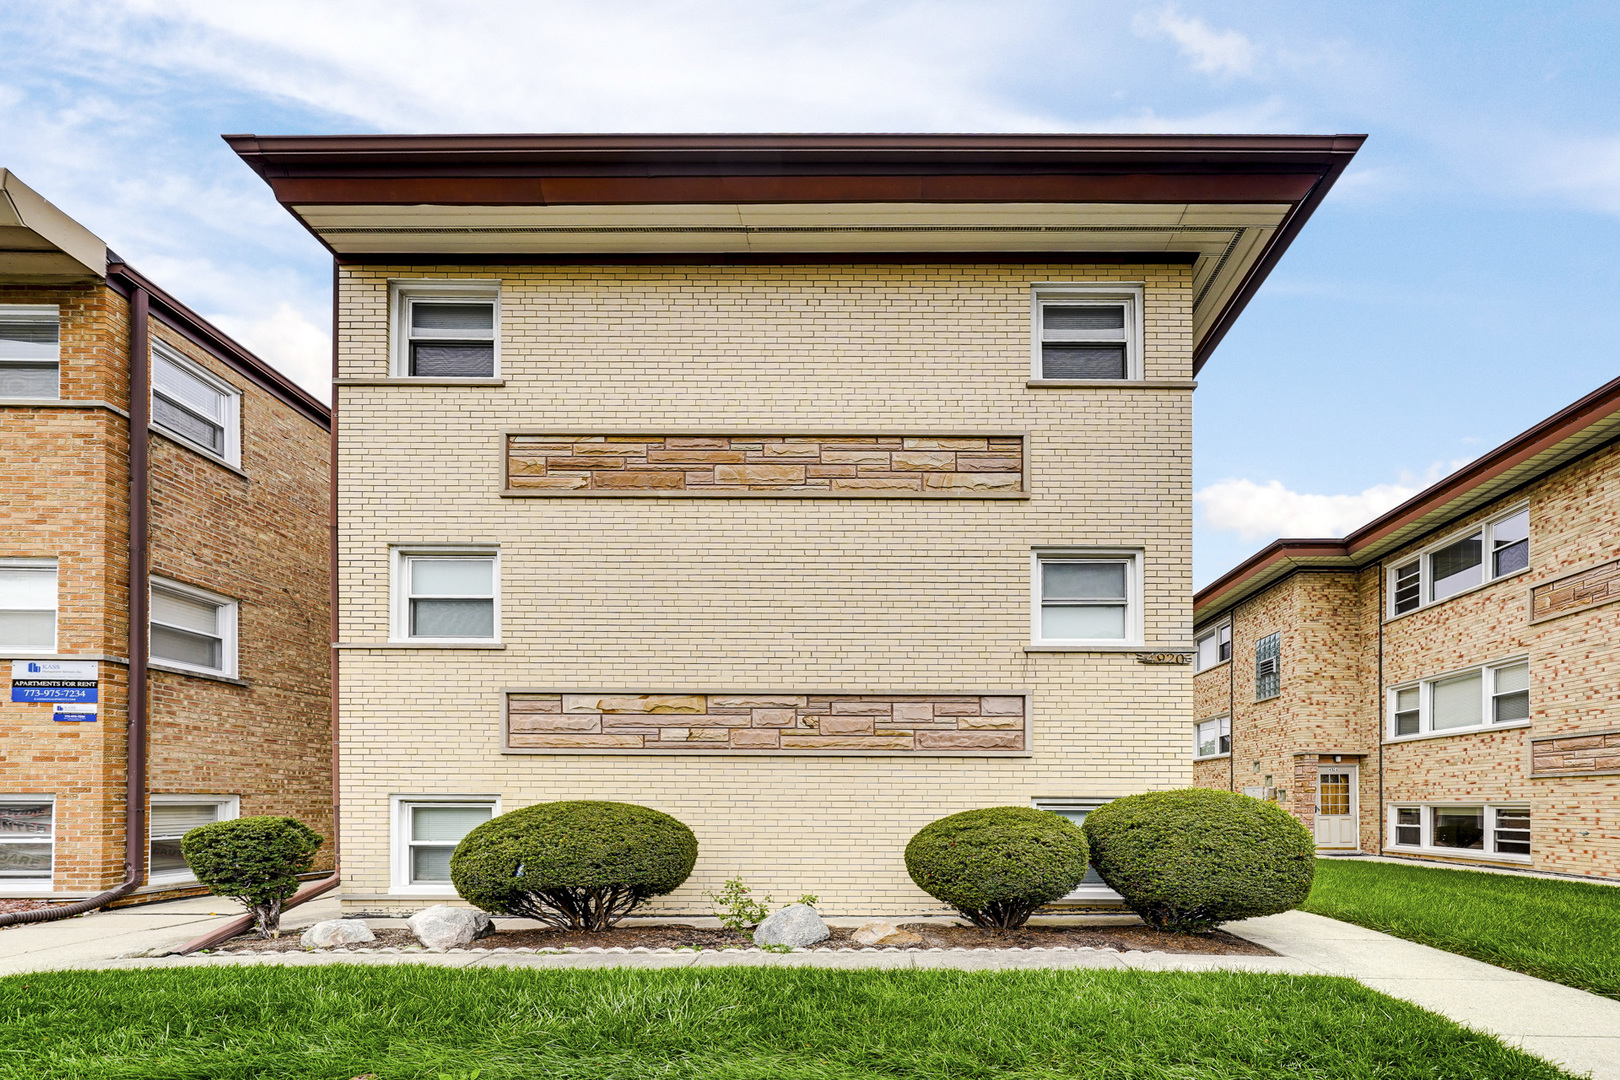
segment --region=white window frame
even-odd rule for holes
[[[239,601],[205,589],[153,574],[149,579],[150,589],[170,591],[188,599],[215,606],[219,613],[219,635],[222,641],[220,668],[212,668],[152,655],[150,651],[151,603],[148,603],[148,639],[149,663],[154,667],[175,669],[230,678],[238,678],[239,664]],[[194,633],[183,626],[174,628]]]
[[[55,654],[59,648],[61,595],[59,559],[51,558],[0,558],[0,569],[33,570],[52,570],[56,581],[56,599],[53,611],[53,632],[51,645],[47,647],[32,648],[0,646],[0,654],[26,656]],[[7,608],[2,610],[29,611],[40,609]]]
[[[55,361],[33,360],[0,359],[0,363],[24,365],[34,367],[54,366],[56,370],[56,392],[48,396],[16,398],[6,395],[5,400],[31,401],[61,400],[61,354],[60,335],[61,325],[60,306],[55,304],[36,305],[28,304],[0,304],[0,317],[9,316],[41,321],[52,320],[56,323],[58,330],[57,352]]]
[[[1528,663],[1527,654],[1446,672],[1389,686],[1386,690],[1385,727],[1386,742],[1401,742],[1476,733],[1493,730],[1507,730],[1530,725],[1531,718],[1501,722],[1494,722],[1495,674],[1498,670]],[[1480,724],[1435,730],[1432,726],[1434,684],[1476,673],[1480,676],[1481,697]],[[1396,712],[1399,691],[1413,689],[1419,689],[1419,724],[1417,733],[1401,735],[1396,733]]]
[[[1141,648],[1144,637],[1143,593],[1142,574],[1143,552],[1139,549],[1111,548],[1042,548],[1031,549],[1031,646],[1053,646],[1079,648],[1127,649]],[[1075,561],[1120,562],[1126,563],[1125,636],[1121,638],[1093,639],[1043,638],[1042,632],[1043,580],[1042,565],[1047,562],[1071,562]]]
[[[443,645],[477,646],[502,643],[502,582],[500,549],[498,545],[455,545],[411,544],[392,546],[390,559],[391,595],[391,642],[426,646]],[[419,557],[426,558],[467,557],[492,559],[492,576],[493,636],[489,638],[456,637],[448,638],[415,637],[411,635],[409,572],[409,561]]]
[[[1531,854],[1498,851],[1497,846],[1498,813],[1506,810],[1531,811],[1532,834],[1536,817],[1532,808],[1527,802],[1502,801],[1440,802],[1414,800],[1387,803],[1386,823],[1388,840],[1386,850],[1434,856],[1532,864],[1535,850],[1533,837]],[[1433,844],[1433,819],[1435,811],[1470,809],[1483,809],[1484,845],[1479,850],[1440,846]],[[1400,809],[1419,809],[1421,842],[1416,845],[1398,843],[1398,822]]]
[[[434,280],[399,279],[389,281],[390,341],[390,373],[391,377],[436,382],[485,382],[502,378],[501,283],[500,279]],[[411,336],[410,305],[418,301],[462,302],[488,300],[493,302],[492,329],[493,356],[490,376],[415,376],[410,372],[410,348]]]
[[[1038,282],[1031,285],[1031,382],[1056,383],[1079,381],[1135,382],[1144,379],[1143,343],[1144,339],[1144,304],[1145,282],[1084,283],[1078,282]],[[1050,378],[1045,375],[1042,358],[1043,326],[1043,306],[1049,303],[1066,304],[1082,303],[1107,304],[1123,302],[1124,306],[1125,375],[1120,380],[1076,380],[1059,377]]]
[[[1092,882],[1083,882],[1055,903],[1070,902],[1093,904],[1124,905],[1123,897],[1100,880]],[[1032,808],[1060,813],[1079,812],[1087,814],[1112,801],[1112,798],[1034,798],[1030,804]],[[1095,874],[1094,868],[1088,868],[1088,877]]]
[[[1506,510],[1451,534],[1423,548],[1415,554],[1386,565],[1387,619],[1402,617],[1454,599],[1496,582],[1508,579],[1527,572],[1533,568],[1533,564],[1498,575],[1492,573],[1495,562],[1494,528],[1500,523],[1529,510],[1529,502],[1521,502]],[[1431,559],[1436,552],[1476,534],[1480,536],[1482,557],[1480,582],[1438,599],[1431,599],[1434,583]],[[1398,571],[1411,566],[1414,562],[1418,564],[1419,601],[1416,607],[1400,612],[1396,611],[1396,586]]]
[[[1231,662],[1232,656],[1232,647],[1231,636],[1232,624],[1228,621],[1220,624],[1195,638],[1194,658],[1195,662],[1195,674]],[[1203,663],[1202,649],[1203,643],[1212,639],[1216,641],[1215,653],[1216,659],[1207,664]],[[1225,646],[1227,655],[1223,658],[1219,655],[1222,644]],[[1223,633],[1225,638],[1221,639]]]
[[[1231,719],[1230,713],[1224,713],[1195,722],[1193,726],[1193,755],[1195,762],[1230,757]],[[1216,724],[1216,747],[1220,747],[1220,739],[1224,737],[1227,741],[1227,749],[1223,750],[1217,749],[1217,753],[1200,755],[1199,748],[1201,743],[1200,729],[1209,724]]]
[[[151,351],[154,358],[160,357],[196,378],[223,396],[225,403],[223,452],[218,452],[166,426],[156,418],[155,402],[150,406],[150,426],[165,436],[206,457],[240,469],[241,453],[241,415],[242,391],[189,358],[175,348],[161,341],[152,340]],[[151,395],[158,395],[157,372],[154,364],[151,376]]]
[[[240,815],[240,799],[239,795],[179,794],[153,794],[149,796],[150,806],[212,804],[220,808],[215,821],[236,820]],[[195,882],[197,877],[190,869],[160,874],[151,872],[151,846],[154,840],[169,838],[154,835],[149,814],[147,833],[148,885]]]
[[[488,794],[404,795],[390,795],[390,847],[392,868],[390,894],[415,896],[452,897],[457,895],[452,882],[430,882],[416,883],[411,880],[411,810],[420,806],[467,807],[490,807],[492,819],[502,814],[502,796]]]
[[[51,806],[51,831],[48,840],[51,847],[51,870],[49,876],[42,878],[0,878],[0,896],[18,897],[48,895],[54,890],[55,878],[55,846],[58,803],[55,794],[6,793],[0,795],[0,803],[14,804],[48,802]],[[23,843],[36,843],[47,842],[38,838],[15,838],[8,842]]]

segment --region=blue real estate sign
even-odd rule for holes
[[[11,665],[12,702],[81,705],[92,705],[98,702],[99,663],[93,661],[16,660]],[[88,715],[75,711],[71,719],[94,718],[94,709]]]

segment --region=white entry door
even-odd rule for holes
[[[1357,793],[1358,767],[1354,765],[1324,765],[1319,768],[1318,775],[1315,816],[1315,843],[1318,848],[1341,849],[1356,849],[1358,845],[1358,806]]]

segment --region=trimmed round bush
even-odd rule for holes
[[[279,816],[253,816],[199,826],[186,833],[181,840],[181,853],[197,879],[213,893],[237,899],[254,914],[257,932],[264,937],[278,936],[282,903],[298,889],[298,875],[309,870],[324,838],[295,818]]]
[[[688,879],[697,858],[697,839],[688,827],[667,814],[634,804],[600,801],[566,801],[535,805],[498,816],[472,830],[455,849],[450,862],[451,879],[459,894],[474,905],[494,913],[526,916],[563,929],[606,930],[651,897],[670,893]]]
[[[1282,912],[1299,906],[1310,892],[1315,866],[1314,843],[1309,831],[1277,804],[1233,792],[1207,789],[1184,789],[1118,798],[1089,813],[1084,824],[1094,865],[1100,875],[1150,927],[1171,932],[1207,932],[1226,921]]]
[[[962,812],[932,822],[917,833],[905,848],[905,862],[912,880],[924,891],[952,907],[976,926],[1006,930],[1023,925],[1034,910],[1071,892],[1088,872],[1088,844],[1083,830],[1059,814],[1023,807],[993,807]]]

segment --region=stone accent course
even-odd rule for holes
[[[1620,773],[1620,731],[1598,731],[1590,733],[1573,732],[1555,737],[1531,738],[1532,775],[1536,777],[1610,773]]]
[[[1019,436],[935,437],[899,436],[701,436],[512,434],[507,437],[507,491],[523,495],[621,495],[651,492],[718,495],[742,492],[802,496],[906,496],[1015,495],[1024,493],[1023,439]]]
[[[892,752],[1021,753],[1027,748],[1027,707],[1023,696],[949,695],[931,696],[835,695],[517,694],[508,695],[506,747],[517,752],[624,750],[726,753],[741,750],[781,753],[828,752]]]
[[[1587,570],[1536,586],[1531,591],[1531,620],[1536,621],[1591,607],[1620,598],[1620,559]]]

